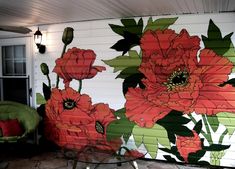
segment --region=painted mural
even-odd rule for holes
[[[233,33],[223,36],[218,26],[211,20],[209,21],[207,35],[196,36],[189,34],[185,28],[177,32],[169,27],[176,22],[177,18],[162,18],[154,20],[150,17],[145,25],[141,19],[121,19],[121,25],[109,24],[112,31],[120,36],[120,40],[110,48],[122,53],[110,60],[102,60],[106,65],[113,68],[113,72],[118,74],[116,78],[122,79],[123,96],[126,105],[118,110],[114,110],[106,103],[93,103],[91,97],[82,91],[84,79],[90,79],[107,69],[103,66],[93,66],[96,56],[95,51],[88,49],[81,49],[76,47],[66,50],[67,45],[73,41],[73,28],[65,28],[62,39],[64,46],[61,57],[56,60],[56,65],[53,70],[57,75],[57,84],[53,89],[49,75],[49,69],[46,63],[41,64],[42,73],[47,76],[48,82],[43,84],[43,93],[46,100],[45,109],[46,114],[45,121],[45,129],[46,137],[60,146],[79,149],[92,145],[97,149],[118,151],[124,147],[131,151],[145,154],[146,158],[166,160],[172,162],[179,162],[206,165],[220,165],[221,160],[231,145],[223,138],[232,136],[235,128],[234,124],[235,112],[235,80],[230,76],[234,70],[234,63],[235,52],[231,37]],[[76,80],[79,86],[76,90],[70,86],[71,80]],[[64,88],[60,90],[58,86],[60,79],[63,79]]]

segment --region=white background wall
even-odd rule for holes
[[[115,79],[118,73],[112,73],[114,69],[100,61],[103,60],[112,59],[121,54],[121,53],[109,48],[122,38],[122,37],[112,31],[108,24],[117,24],[121,25],[120,19],[111,19],[109,20],[101,20],[81,22],[67,23],[41,26],[40,28],[46,36],[46,44],[47,50],[45,54],[38,53],[35,46],[34,61],[34,73],[35,77],[34,84],[35,93],[42,93],[42,82],[47,82],[45,76],[43,76],[40,70],[40,65],[43,61],[48,64],[51,71],[55,65],[55,59],[60,57],[63,46],[61,39],[64,28],[69,27],[74,27],[74,41],[67,47],[69,48],[76,47],[84,49],[93,49],[97,56],[94,66],[95,65],[105,66],[107,70],[98,74],[92,79],[84,80],[82,92],[88,94],[92,97],[93,103],[102,102],[108,103],[112,108],[116,109],[123,108],[125,101],[122,92],[122,79]],[[212,19],[216,25],[220,28],[224,36],[231,32],[235,32],[235,13],[229,13],[227,14],[216,14],[196,15],[164,16],[163,17],[178,17],[176,23],[169,27],[179,33],[182,28],[186,28],[190,35],[198,35],[200,38],[202,34],[207,36],[207,30],[209,22],[209,19]],[[55,73],[51,73],[52,84],[55,84]],[[72,86],[76,90],[78,87],[78,83],[73,81]],[[143,17],[145,26],[149,17]],[[60,84],[60,88],[63,88],[63,84],[61,79]],[[162,18],[162,17],[153,17],[153,19]],[[235,43],[235,34],[232,38]],[[139,16],[135,19],[138,20]]]

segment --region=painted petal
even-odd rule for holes
[[[148,100],[147,99],[143,94],[141,89],[139,88],[135,88],[137,89],[130,88],[127,93],[126,96],[126,105],[125,103],[126,111],[126,115],[130,120],[135,122],[136,123],[141,127],[145,127],[152,128],[156,121],[161,119],[167,115],[170,111],[169,109],[160,105],[156,105]]]
[[[214,52],[213,51],[208,49],[205,49],[201,51],[200,56],[199,69],[197,73],[201,73],[202,81],[205,83],[215,83],[220,84],[228,80],[228,76],[231,72],[233,67],[233,64],[226,58],[218,55]]]

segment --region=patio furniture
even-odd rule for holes
[[[23,131],[24,132],[20,135],[10,136],[4,136],[0,137],[0,143],[7,143],[5,142],[13,143],[26,139],[29,133],[34,132],[37,127],[39,123],[40,119],[40,118],[36,110],[26,105],[19,103],[11,101],[0,101],[0,120],[3,124],[5,120],[6,121],[18,121],[22,127]]]
[[[80,150],[72,149],[74,150],[71,149],[64,153],[66,157],[73,160],[74,161],[73,165],[73,169],[76,169],[77,167],[77,163],[79,162],[86,163],[86,169],[90,169],[90,165],[95,165],[94,168],[95,169],[99,167],[101,165],[109,165],[114,164],[118,167],[122,165],[124,163],[129,163],[133,168],[134,169],[138,169],[138,166],[136,160],[145,156],[145,154],[141,154],[141,153],[133,155],[127,154],[121,155],[121,150],[124,149],[127,151],[130,151],[125,147],[121,147],[118,152],[105,150],[100,150],[90,146],[88,146]]]

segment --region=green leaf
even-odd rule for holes
[[[218,121],[226,127],[228,131],[229,135],[232,135],[235,129],[235,125],[234,127],[235,121],[235,114],[226,112],[222,112],[217,114],[218,120]]]
[[[111,24],[109,24],[109,25],[114,32],[122,36],[124,35],[125,28],[122,26]]]
[[[183,116],[183,113],[175,110],[172,110],[168,115],[161,119],[156,122],[158,124],[159,124],[165,128],[168,132],[168,136],[173,144],[174,142],[175,144],[175,135],[184,136],[193,136],[193,132],[184,125],[191,121],[187,118]]]
[[[139,66],[141,62],[141,60],[137,52],[138,51],[132,50],[131,49],[128,53],[128,57],[127,55],[123,56],[119,56],[113,59],[109,60],[102,60],[104,63],[114,68],[114,72],[115,72],[126,69],[126,68],[131,67]]]
[[[235,78],[231,79],[229,79],[229,80],[221,84],[218,85],[221,87],[223,87],[228,84],[233,86],[234,88],[235,86]]]
[[[141,17],[138,22],[137,24],[133,18],[131,19],[121,19],[123,26],[116,25],[112,24],[109,24],[112,30],[116,33],[122,36],[125,39],[122,39],[115,43],[111,48],[117,50],[115,51],[120,51],[124,52],[121,54],[123,55],[133,47],[140,44],[140,38],[142,35],[143,25],[143,21]]]
[[[126,109],[125,108],[121,108],[123,109],[116,110],[114,113],[115,116],[121,118],[126,118],[125,111],[126,113]]]
[[[200,150],[194,153],[189,153],[188,158],[188,162],[191,163],[196,163],[205,155],[206,151],[204,150]]]
[[[209,162],[205,161],[198,161],[197,163],[198,165],[209,166],[211,165]]]
[[[200,134],[202,127],[202,120],[201,120],[197,122],[193,129],[194,130],[195,130],[197,134]]]
[[[123,94],[125,95],[130,87],[134,88],[138,86],[142,89],[146,88],[145,87],[141,80],[146,77],[143,75],[145,74],[139,73],[135,73],[137,74],[133,74],[124,79],[122,86],[123,88]]]
[[[140,67],[136,66],[132,66],[134,67],[128,67],[121,71],[121,73],[115,78],[119,78],[124,79],[133,74],[140,73],[138,69]]]
[[[136,146],[138,146],[142,143],[144,144],[147,150],[151,157],[155,159],[157,154],[158,147],[158,143],[164,146],[165,147],[170,148],[170,144],[169,140],[167,136],[167,132],[164,128],[157,124],[156,124],[151,128],[142,128],[138,126],[135,126],[132,133],[136,144]]]
[[[211,49],[219,55],[223,55],[229,51],[230,49],[231,43],[232,45],[231,37],[233,33],[231,33],[227,35],[223,38],[220,30],[214,23],[211,19],[209,22],[208,30],[207,33],[208,37],[202,35],[202,40],[205,46],[205,48]]]
[[[178,18],[179,17],[171,18],[164,18],[156,19],[154,22],[151,16],[148,21],[147,25],[144,30],[144,32],[148,30],[150,30],[154,31],[160,29],[158,30],[163,30],[167,29],[170,25],[174,24],[175,22]]]
[[[116,51],[120,51],[124,52],[121,54],[123,55],[128,52],[131,48],[135,46],[140,45],[140,37],[136,34],[125,31],[124,34],[124,39],[119,40],[119,41],[112,46],[111,49],[115,49]]]
[[[41,104],[45,104],[46,102],[46,101],[42,94],[40,93],[36,93],[36,102],[38,105]]]
[[[178,162],[176,160],[169,155],[163,155],[163,156],[166,160],[170,162],[175,162],[173,163]]]
[[[123,136],[123,137],[126,143],[127,142],[132,132],[133,126],[134,128],[135,123],[132,122],[127,119],[126,116],[124,116],[125,109],[121,109],[117,111],[119,112],[115,112],[114,114],[119,116],[120,119],[113,121],[107,126],[106,133],[106,137],[108,141],[112,140],[113,139],[119,138]]]
[[[204,145],[203,150],[208,151],[221,151],[229,148],[231,146],[229,145],[224,145],[216,144],[212,144],[209,146],[205,146]]]
[[[49,100],[51,95],[51,90],[49,86],[47,86],[44,82],[43,85],[43,92],[45,100]]]
[[[214,132],[216,132],[219,126],[219,121],[217,116],[215,115],[211,116],[207,116],[207,119],[209,124],[213,131]]]

